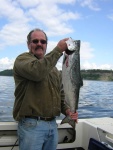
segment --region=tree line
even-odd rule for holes
[[[94,69],[91,69],[87,70],[81,70],[81,75],[83,79],[90,80],[102,80],[113,81],[113,70],[108,70]],[[0,76],[13,76],[13,70],[12,69],[8,69],[0,72]]]

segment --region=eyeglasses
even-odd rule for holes
[[[39,42],[39,40],[41,44],[47,44],[47,41],[45,40],[40,40],[35,39],[31,41],[33,42],[31,43],[38,44]]]

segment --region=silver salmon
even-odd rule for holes
[[[74,52],[70,54],[65,52],[64,54],[62,68],[62,82],[65,95],[65,100],[66,104],[70,107],[71,112],[75,113],[78,108],[79,96],[80,87],[83,86],[83,82],[80,71],[80,40],[76,40],[74,41],[76,46],[75,45],[75,49]],[[75,121],[73,120],[68,116],[66,117],[62,120],[61,124],[65,123],[69,123],[75,130]]]

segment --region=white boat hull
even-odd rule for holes
[[[74,132],[69,124],[65,124],[61,125],[60,123],[62,121],[60,120],[57,121],[58,125],[59,139],[59,143],[57,149],[69,149],[73,148],[74,149],[80,147],[84,149],[85,150],[89,149],[88,148],[90,138],[93,138],[101,142],[107,143],[109,147],[110,146],[113,147],[113,118],[104,117],[104,118],[79,119],[78,123],[76,126],[76,134],[74,134]],[[0,122],[0,150],[18,150],[17,124],[16,122]],[[14,147],[12,146],[15,145]]]

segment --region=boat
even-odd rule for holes
[[[58,128],[58,132],[59,136],[57,150],[109,150],[113,150],[113,118],[109,117],[103,117],[101,118],[93,118],[79,119],[77,124],[76,125],[75,130],[68,124],[67,123],[63,124],[59,124],[61,123],[61,120],[57,120]],[[0,122],[0,150],[19,150],[18,146],[17,127],[18,122]],[[94,145],[95,144],[97,144],[97,147],[101,147],[96,149]],[[106,149],[103,149],[102,146],[105,148]]]

